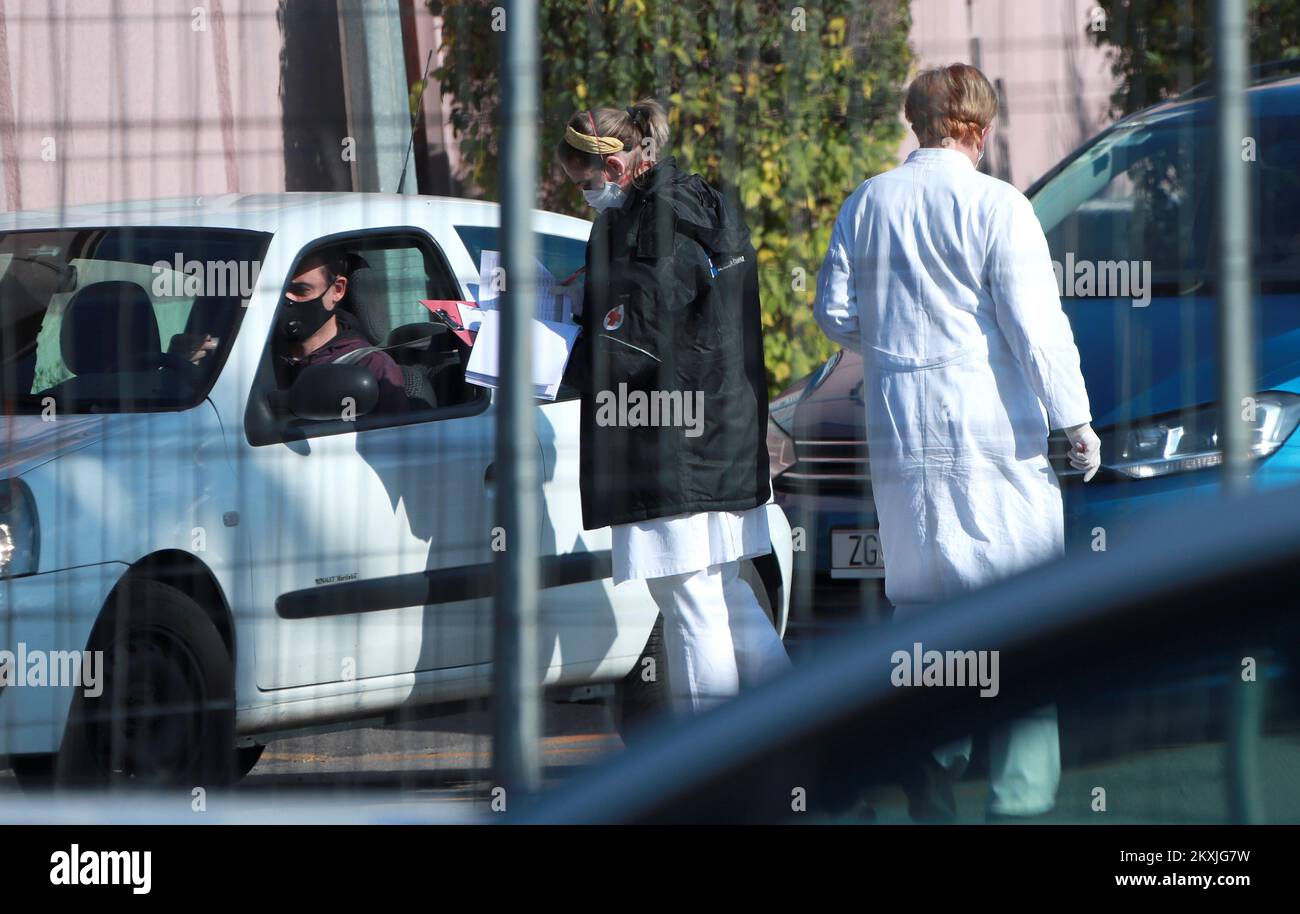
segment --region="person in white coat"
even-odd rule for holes
[[[957,64],[920,73],[909,88],[904,111],[922,145],[899,167],[863,182],[841,207],[818,279],[815,318],[832,340],[863,355],[868,452],[885,569],[885,594],[900,616],[1064,554],[1064,525],[1060,486],[1048,458],[1048,428],[1064,429],[1072,443],[1071,461],[1090,480],[1100,464],[1100,450],[1070,325],[1062,310],[1045,235],[1027,198],[1012,186],[976,170],[997,108],[995,91],[979,69]],[[990,735],[991,793],[988,812],[994,817],[1038,815],[1054,808],[1060,769],[1056,709],[1049,708]],[[946,778],[940,805],[951,807],[951,784],[970,756],[967,740],[934,753]]]

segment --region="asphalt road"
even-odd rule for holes
[[[279,740],[268,746],[256,767],[230,796],[274,822],[277,810],[286,809],[289,820],[310,820],[312,810],[347,819],[346,809],[356,809],[366,821],[384,821],[386,811],[418,819],[426,813],[436,821],[448,815],[491,816],[492,788],[490,710],[477,708],[399,725],[358,729]],[[1141,751],[1130,751],[1107,759],[1065,764],[1057,809],[1037,822],[1117,824],[1129,822],[1210,823],[1224,821],[1227,813],[1221,742],[1194,741]],[[581,777],[584,767],[625,749],[604,704],[546,704],[541,755],[545,782],[552,785],[568,777]],[[1261,744],[1260,777],[1270,822],[1300,823],[1300,733],[1266,735]],[[866,792],[862,806],[836,815],[808,813],[809,823],[908,823],[904,794],[894,786],[883,786]],[[956,788],[961,822],[982,822],[988,784],[976,770]],[[9,771],[0,771],[0,822],[21,795]],[[40,819],[42,796],[35,795],[18,818]],[[1091,740],[1088,733],[1069,732],[1063,720],[1063,740]],[[1106,809],[1094,809],[1095,789],[1105,788]]]
[[[461,818],[491,816],[495,789],[491,766],[491,711],[485,706],[394,725],[348,729],[282,739],[267,746],[256,766],[234,789],[207,797],[203,809],[197,809],[189,790],[130,795],[23,793],[10,770],[0,768],[0,822],[191,822],[219,818],[233,822],[396,821],[456,821]],[[575,774],[610,753],[625,750],[609,710],[604,704],[545,703],[540,756],[545,787]]]
[[[301,789],[394,788],[405,791],[434,792],[448,797],[487,800],[493,786],[491,765],[492,727],[491,711],[483,707],[403,724],[284,739],[268,745],[257,765],[241,784],[241,791],[288,791]],[[549,783],[577,772],[577,766],[595,763],[608,753],[623,751],[624,745],[615,729],[610,711],[602,704],[569,704],[545,703],[540,753],[544,776]]]

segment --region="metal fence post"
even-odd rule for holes
[[[1216,0],[1214,75],[1216,103],[1215,167],[1219,238],[1216,254],[1216,270],[1220,340],[1220,434],[1224,457],[1224,478],[1227,491],[1241,493],[1249,487],[1250,429],[1243,414],[1248,398],[1255,394],[1254,326],[1251,269],[1249,174],[1243,146],[1251,128],[1246,94],[1249,62],[1248,25],[1245,0]],[[1247,823],[1261,822],[1261,807],[1257,784],[1259,736],[1264,681],[1242,682],[1239,671],[1230,671],[1230,706],[1226,766],[1229,812],[1233,821]]]
[[[501,301],[500,388],[493,393],[497,404],[496,437],[497,523],[505,532],[505,549],[497,553],[498,584],[494,617],[494,766],[496,779],[511,798],[532,793],[541,785],[537,744],[540,726],[538,658],[537,654],[538,456],[531,371],[531,322],[536,310],[536,273],[532,224],[538,156],[538,42],[536,0],[511,0],[506,6],[503,54],[500,159],[501,214],[505,284]]]

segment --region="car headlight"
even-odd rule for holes
[[[832,373],[843,357],[844,353],[844,349],[839,349],[829,357],[817,371],[809,382],[808,389],[810,392],[820,386]]]
[[[807,390],[806,386],[797,390],[780,396],[769,403],[766,442],[769,455],[770,473],[772,477],[777,476],[795,464],[794,441],[790,432],[797,409]]]
[[[39,542],[39,531],[34,499],[28,486],[19,479],[0,480],[0,578],[35,572],[38,566]]]
[[[808,378],[807,382],[794,391],[783,394],[770,402],[768,410],[767,446],[772,477],[776,477],[796,463],[793,423],[799,405],[828,378],[843,356],[843,349],[837,351]]]
[[[1128,424],[1113,426],[1100,430],[1103,465],[1131,478],[1147,478],[1219,466],[1224,462],[1220,438],[1220,408],[1218,404],[1207,404],[1200,407],[1157,415]],[[1250,455],[1256,458],[1268,457],[1282,445],[1300,423],[1300,396],[1286,392],[1266,391],[1256,395],[1252,415],[1248,416],[1243,409],[1242,421],[1249,423],[1251,430]]]
[[[768,408],[768,415],[770,422],[774,423],[784,431],[789,432],[796,410],[803,397],[803,389],[793,393],[785,394],[771,401]]]
[[[773,418],[769,418],[767,429],[766,443],[769,456],[770,475],[775,478],[795,464],[794,439]]]

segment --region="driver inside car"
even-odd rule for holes
[[[335,361],[347,353],[371,346],[344,310],[336,310],[348,289],[349,256],[341,252],[321,252],[306,256],[298,265],[281,303],[274,332],[277,369],[283,387],[288,387],[307,366]],[[409,408],[402,371],[390,355],[382,351],[371,351],[355,362],[376,377],[380,397],[374,412],[388,414],[407,412]]]

